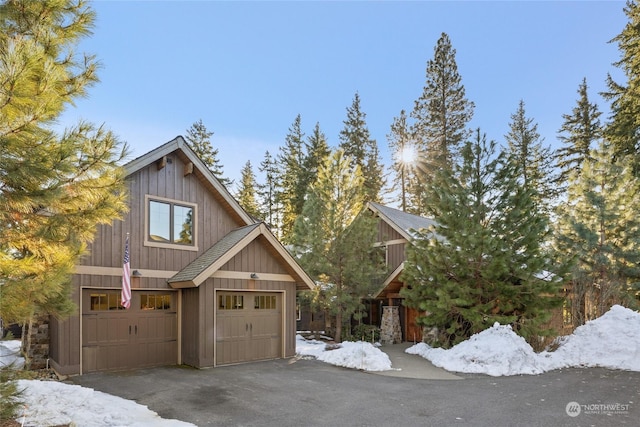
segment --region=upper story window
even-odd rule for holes
[[[196,206],[192,204],[176,201],[164,199],[147,197],[147,227],[146,244],[152,246],[156,246],[177,245],[186,247],[190,249],[195,249],[195,226]]]

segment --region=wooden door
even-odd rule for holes
[[[279,293],[246,292],[217,292],[216,327],[216,364],[219,365],[277,358],[282,356],[282,315],[281,298]]]
[[[423,337],[422,336],[422,327],[416,323],[416,319],[420,313],[415,309],[406,307],[405,337],[405,341],[412,342],[421,342]]]
[[[168,365],[177,363],[177,317],[175,292],[167,291],[133,291],[130,309],[123,309],[120,304],[120,290],[84,289],[83,294],[82,338],[82,360],[83,372],[122,370],[154,366]]]

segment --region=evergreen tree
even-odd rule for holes
[[[551,202],[558,194],[554,176],[554,167],[550,147],[543,147],[541,138],[537,130],[537,124],[530,118],[526,117],[524,103],[521,99],[516,113],[511,115],[510,130],[505,137],[508,144],[507,150],[517,162],[522,184],[532,189],[535,194],[534,198],[538,205],[547,212],[550,210]]]
[[[399,191],[396,201],[400,202],[402,211],[409,212],[416,212],[421,203],[413,199],[421,194],[420,190],[415,192],[416,174],[420,167],[420,163],[417,150],[411,138],[407,121],[407,116],[405,111],[401,109],[400,116],[395,118],[391,126],[391,131],[387,138],[392,159],[392,163],[391,168],[394,174],[392,185],[394,191]]]
[[[293,229],[296,218],[301,214],[304,202],[306,190],[305,186],[304,172],[302,167],[305,156],[304,149],[304,134],[301,128],[301,117],[298,113],[285,139],[285,145],[281,147],[277,162],[280,174],[282,213],[281,234],[282,241],[286,244],[291,242]]]
[[[302,173],[303,181],[302,185],[305,189],[305,196],[309,191],[309,187],[317,180],[319,167],[325,163],[331,152],[327,142],[325,134],[321,131],[319,123],[316,123],[312,134],[307,138],[306,147],[306,155],[303,162]]]
[[[228,188],[233,182],[229,179],[224,177],[223,168],[218,157],[219,153],[219,149],[214,149],[210,141],[211,136],[215,133],[207,130],[201,119],[196,122],[187,130],[186,141],[190,147],[219,181]]]
[[[608,90],[601,95],[611,102],[611,114],[610,119],[605,128],[605,136],[612,145],[617,159],[631,154],[636,174],[640,169],[640,8],[635,0],[628,0],[624,11],[628,18],[628,22],[620,34],[611,41],[616,42],[621,53],[621,59],[613,64],[622,70],[626,77],[626,85],[616,83],[609,74],[607,80]]]
[[[93,56],[74,54],[74,50],[95,24],[95,13],[82,1],[37,2],[16,0],[3,2],[0,6],[0,274],[0,310],[4,321],[30,324],[37,315],[66,316],[75,310],[69,296],[72,270],[93,238],[98,224],[109,224],[127,211],[123,169],[117,165],[127,156],[127,148],[110,131],[82,121],[59,136],[50,127],[68,105],[78,98],[87,95],[87,89],[97,82],[97,62]]]
[[[336,319],[336,332],[334,338],[338,341],[342,340],[344,326],[348,325],[352,316],[356,315],[362,310],[362,298],[370,296],[374,279],[382,272],[383,264],[380,255],[371,244],[375,239],[377,231],[375,220],[367,215],[358,215],[365,207],[364,196],[361,189],[364,179],[358,166],[353,167],[351,159],[344,155],[343,150],[338,150],[327,158],[326,162],[319,169],[317,181],[312,185],[301,216],[297,218],[294,246],[294,252],[303,266],[313,278],[322,283],[325,290],[324,302]]]
[[[424,168],[421,172],[420,178],[423,182],[428,181],[439,170],[444,168],[451,169],[456,160],[461,145],[471,133],[466,127],[473,117],[474,104],[466,99],[464,86],[459,74],[455,57],[456,53],[447,34],[443,32],[434,49],[434,57],[427,62],[426,73],[426,82],[421,96],[416,100],[411,116],[414,120],[411,130],[417,148],[425,163]],[[423,211],[425,207],[420,205],[419,210]],[[423,191],[421,187],[417,187],[417,191]]]
[[[597,105],[590,102],[588,96],[588,86],[585,78],[580,85],[578,89],[579,98],[576,107],[572,110],[572,114],[563,114],[564,121],[562,126],[559,131],[558,139],[565,145],[557,150],[555,158],[557,162],[557,167],[560,171],[557,181],[562,187],[566,187],[571,172],[580,169],[583,162],[587,159],[594,144],[602,138],[602,127],[599,118],[601,113],[598,109]]]
[[[621,303],[636,309],[639,288],[640,272],[638,266],[640,262],[640,221],[637,214],[640,210],[640,180],[633,175],[633,163],[630,157],[615,159],[615,149],[604,140],[600,140],[599,147],[591,151],[590,156],[582,162],[581,169],[570,175],[567,203],[559,207],[557,226],[557,239],[558,253],[563,254],[563,262],[567,264],[575,261],[571,276],[573,288],[571,294],[573,321],[578,325],[603,314],[614,304]]]
[[[241,171],[241,182],[236,196],[240,204],[247,213],[256,219],[260,219],[264,216],[260,211],[257,199],[257,187],[255,175],[252,168],[251,162],[247,160],[247,162]]]
[[[279,203],[280,195],[279,175],[276,162],[269,152],[266,150],[264,159],[260,164],[259,171],[264,174],[265,180],[264,184],[258,185],[258,193],[261,203],[261,210],[265,216],[265,221],[270,227],[276,236],[280,238],[280,207]]]
[[[542,278],[541,273],[555,271],[554,265],[542,246],[547,234],[547,219],[536,210],[532,191],[519,183],[518,163],[503,152],[496,156],[494,142],[487,143],[478,129],[474,142],[467,142],[462,151],[462,166],[453,171],[444,168],[436,174],[433,185],[429,187],[429,216],[437,219],[438,225],[428,230],[415,230],[415,238],[408,247],[403,277],[408,287],[402,291],[408,305],[428,314],[418,319],[424,326],[439,328],[439,345],[451,346],[489,327],[495,322],[512,325],[514,329],[527,338],[544,333],[539,326],[550,318],[549,309],[561,303],[558,282],[550,277]]]
[[[340,133],[340,142],[339,146],[344,152],[346,156],[350,158],[354,166],[356,165],[361,169],[364,179],[364,184],[365,198],[369,201],[379,202],[382,199],[380,193],[384,185],[383,171],[376,140],[371,139],[369,131],[366,123],[366,114],[361,110],[359,94],[356,92],[351,106],[347,108],[347,117],[344,122],[344,126]]]

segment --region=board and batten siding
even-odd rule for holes
[[[182,269],[232,230],[246,224],[235,221],[222,207],[216,198],[195,174],[183,175],[184,166],[178,156],[168,156],[173,160],[159,171],[154,163],[128,177],[130,208],[129,213],[120,221],[115,221],[111,226],[100,226],[94,242],[90,247],[90,254],[82,260],[81,265],[122,267],[125,233],[130,232],[130,260],[131,270],[145,270],[164,271],[174,273]],[[195,242],[198,250],[145,246],[146,220],[146,196],[192,204],[196,206]],[[100,276],[83,279],[82,286],[117,287],[121,286],[121,278],[116,276],[109,277]],[[147,277],[143,275],[137,284],[140,288],[168,288],[165,277]]]
[[[284,309],[283,329],[284,357],[290,357],[295,355],[295,344],[296,322],[288,319],[295,319],[296,291],[296,283],[291,281],[267,280],[253,280],[229,278],[209,278],[197,288],[183,289],[183,321],[182,328],[183,336],[183,363],[200,368],[214,366],[215,362],[215,312],[216,303],[215,290],[281,292]],[[261,274],[289,274],[282,262],[268,249],[269,245],[260,236],[244,248],[224,265],[218,271],[223,274],[227,272],[241,272]],[[184,345],[188,341],[192,344]]]
[[[245,224],[225,210],[220,197],[211,191],[210,185],[196,173],[185,174],[185,164],[182,156],[176,152],[166,157],[170,160],[161,170],[154,162],[127,177],[129,192],[129,211],[121,221],[117,220],[109,225],[101,225],[97,227],[94,241],[88,245],[88,254],[80,259],[80,266],[107,268],[109,273],[75,274],[73,278],[74,295],[73,300],[79,307],[80,288],[120,289],[126,233],[130,233],[129,245],[131,270],[149,270],[155,273],[132,279],[132,288],[137,289],[170,289],[166,280],[187,265],[232,230]],[[195,239],[197,250],[152,247],[144,245],[146,229],[146,195],[196,205]],[[62,374],[80,373],[80,330],[81,314],[76,314],[64,320],[50,319],[52,350],[51,357],[53,366]]]
[[[406,243],[397,243],[401,240],[405,240],[404,236],[403,236],[389,224],[381,219],[378,219],[378,230],[377,241],[382,243],[387,242],[395,242],[392,244],[388,244],[386,248],[386,262],[388,270],[391,271],[395,270],[403,261],[404,263],[406,257],[405,252],[405,247]]]

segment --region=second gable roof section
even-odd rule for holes
[[[437,224],[434,220],[409,213],[372,202],[368,202],[369,209],[370,209],[397,231],[405,238],[409,241],[413,237],[410,230],[415,230],[426,229]]]
[[[128,176],[154,163],[168,155],[178,151],[183,160],[190,162],[195,166],[199,178],[204,182],[208,184],[214,189],[218,196],[218,200],[222,202],[223,206],[242,222],[240,224],[252,224],[258,222],[246,212],[229,192],[225,186],[221,184],[209,169],[188,145],[182,136],[177,136],[176,138],[139,157],[124,165],[127,176]]]
[[[297,262],[275,237],[263,222],[235,229],[229,233],[178,273],[168,280],[169,285],[174,288],[182,288],[197,287],[217,271],[250,243],[260,236],[264,236],[269,244],[280,256],[293,272],[298,290],[314,289],[315,285],[313,281]]]

